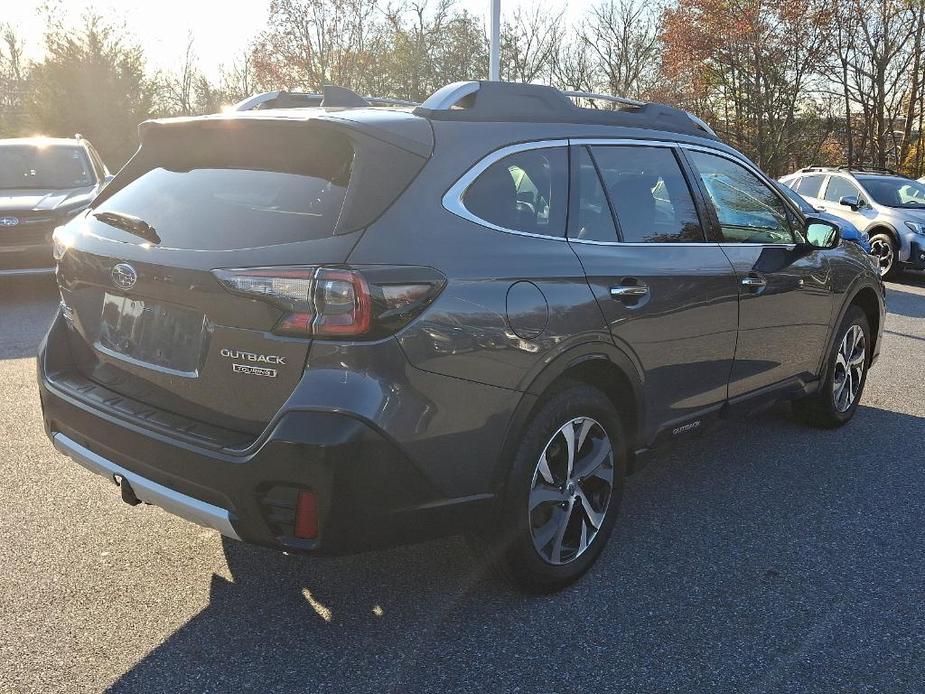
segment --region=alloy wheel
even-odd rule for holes
[[[856,400],[860,391],[866,364],[866,342],[863,330],[859,325],[853,324],[848,330],[843,339],[835,358],[835,370],[833,380],[833,392],[835,408],[840,412],[846,412]]]
[[[578,417],[566,423],[550,439],[539,458],[533,477],[528,510],[531,535],[535,549],[546,562],[556,565],[568,564],[582,555],[593,542],[604,522],[612,498],[614,477],[614,456],[612,443],[603,427],[594,418]]]
[[[871,243],[871,254],[877,257],[881,276],[888,274],[892,268],[895,257],[893,246],[889,239],[885,238],[875,238]]]

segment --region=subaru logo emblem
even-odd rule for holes
[[[134,287],[137,281],[138,277],[136,270],[130,264],[120,263],[113,267],[111,273],[111,277],[114,285],[124,290],[128,290]]]
[[[2,216],[0,219],[0,226],[7,227],[17,226],[20,222],[20,218],[13,216]]]

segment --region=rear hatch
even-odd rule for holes
[[[68,338],[76,369],[85,377],[121,395],[195,420],[253,434],[262,430],[287,399],[302,376],[310,344],[308,337],[281,334],[277,327],[286,312],[278,306],[230,289],[220,279],[223,269],[342,264],[364,230],[420,169],[426,159],[335,121],[312,118],[293,120],[242,118],[164,122],[142,129],[142,148],[86,213],[58,232],[58,279],[69,325]],[[398,174],[391,182],[380,184],[374,196],[360,194],[375,185],[381,160],[390,161]]]

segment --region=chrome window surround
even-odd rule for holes
[[[475,215],[465,207],[463,200],[466,191],[476,178],[494,163],[512,154],[530,150],[582,145],[595,146],[620,145],[645,146],[695,150],[722,157],[745,167],[773,190],[762,173],[747,161],[723,151],[707,146],[669,141],[626,138],[573,138],[565,139],[542,140],[520,143],[503,147],[488,154],[465,173],[447,190],[442,199],[442,205],[447,211],[482,227],[509,234],[549,240],[592,245],[649,247],[653,246],[684,247],[726,246],[737,247],[775,247],[794,248],[796,243],[786,244],[723,242],[635,242],[571,239],[566,236],[552,236],[517,230],[496,225]]]
[[[493,164],[510,155],[520,152],[569,146],[569,140],[561,139],[559,140],[545,140],[515,144],[496,150],[485,157],[466,172],[444,195],[442,199],[443,207],[450,212],[466,220],[487,228],[502,232],[516,235],[565,241],[565,235],[559,236],[551,236],[512,229],[496,225],[475,215],[466,208],[463,202],[463,198],[470,185],[486,170]]]

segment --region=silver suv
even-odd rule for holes
[[[925,269],[925,184],[888,170],[810,167],[784,177],[779,180],[802,195],[819,211],[824,211],[849,221],[860,230],[869,233],[872,254],[878,257],[882,277],[892,277],[904,268]]]

